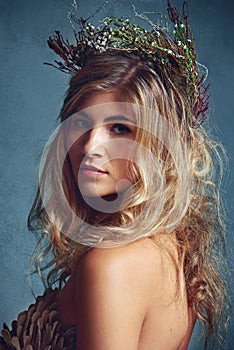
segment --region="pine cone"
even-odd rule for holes
[[[17,320],[12,322],[12,329],[10,330],[6,324],[3,325],[2,336],[0,336],[0,350],[75,350],[75,327],[72,327],[65,332],[63,331],[58,317],[58,313],[56,309],[56,297],[58,290],[47,289],[43,296],[37,297],[35,304],[30,305],[29,309],[20,313],[18,316]]]

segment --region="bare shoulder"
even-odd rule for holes
[[[147,274],[150,266],[149,259],[151,244],[142,241],[116,248],[95,248],[86,253],[81,260],[77,269],[75,279],[75,309],[77,329],[78,329],[77,338],[80,348],[85,349],[110,349],[114,350],[121,349],[125,350],[137,349],[138,341],[148,305],[149,282],[150,278]]]
[[[160,249],[149,239],[143,239],[123,246],[111,248],[93,248],[85,254],[81,260],[78,268],[78,272],[92,274],[93,276],[102,274],[102,273],[108,276],[108,274],[118,276],[128,275],[128,277],[135,276],[143,270],[147,270],[154,266],[161,266],[163,255]]]
[[[156,344],[164,334],[163,341],[167,342],[169,332],[178,322],[178,307],[183,312],[185,306],[174,303],[176,284],[176,270],[174,264],[176,257],[176,250],[171,250],[171,255],[166,253],[164,247],[173,247],[170,236],[165,236],[161,242],[161,246],[156,244],[150,239],[144,239],[121,247],[111,248],[93,248],[83,256],[77,268],[74,278],[74,303],[75,321],[78,330],[77,334],[78,348],[99,350],[106,349],[137,350],[139,338],[143,348],[151,349],[148,344]],[[177,333],[178,342],[180,342],[184,330]],[[180,323],[177,328],[183,329]]]
[[[116,287],[121,284],[122,286],[126,283],[125,289],[127,288],[132,289],[132,284],[138,284],[137,293],[147,293],[147,288],[151,289],[153,283],[159,287],[160,291],[165,278],[169,274],[173,275],[175,271],[173,263],[168,254],[166,254],[164,250],[159,248],[152,240],[145,238],[127,245],[113,248],[94,248],[84,255],[80,262],[77,272],[77,277],[80,281],[80,286],[84,285],[84,282],[93,284],[96,283],[105,284],[109,288]]]

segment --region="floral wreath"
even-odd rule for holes
[[[45,63],[51,65],[66,73],[73,75],[84,66],[87,59],[98,53],[116,50],[124,50],[140,56],[145,57],[172,75],[180,74],[184,76],[192,91],[192,97],[195,107],[195,115],[194,126],[199,126],[206,118],[209,105],[209,96],[208,92],[209,86],[204,84],[207,76],[207,68],[198,63],[193,36],[188,19],[188,6],[186,2],[183,3],[181,14],[176,7],[172,7],[169,0],[167,6],[168,15],[173,27],[172,31],[166,30],[159,25],[154,23],[144,14],[137,13],[133,5],[135,15],[147,21],[153,27],[150,31],[135,23],[131,22],[129,18],[108,17],[101,21],[101,25],[95,26],[88,21],[92,16],[87,19],[78,18],[73,14],[77,9],[77,2],[73,0],[73,10],[68,13],[68,17],[72,25],[75,39],[75,43],[71,43],[68,39],[65,40],[59,31],[55,31],[54,36],[49,37],[48,42],[49,47],[57,54],[61,57],[62,61],[54,61],[55,64]],[[78,25],[79,30],[75,29],[74,22]],[[201,67],[205,68],[205,73],[201,73]]]

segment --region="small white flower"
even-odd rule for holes
[[[181,55],[177,54],[176,57],[181,59],[185,60],[185,57]]]
[[[185,28],[185,26],[182,22],[180,25],[181,28]]]
[[[185,51],[187,49],[187,45],[184,45],[183,48]]]
[[[174,27],[177,28],[178,28],[178,24],[176,23]]]
[[[181,46],[181,41],[179,41],[177,42],[178,46]]]
[[[173,54],[172,50],[168,50],[168,52],[167,50],[168,54]]]
[[[106,50],[106,48],[102,47],[100,47],[99,50],[101,52],[105,52]]]

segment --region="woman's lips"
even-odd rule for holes
[[[109,173],[107,172],[106,172],[101,169],[91,166],[87,166],[83,165],[80,169],[81,170],[79,170],[81,174],[87,177],[94,178],[101,176],[107,175]]]

